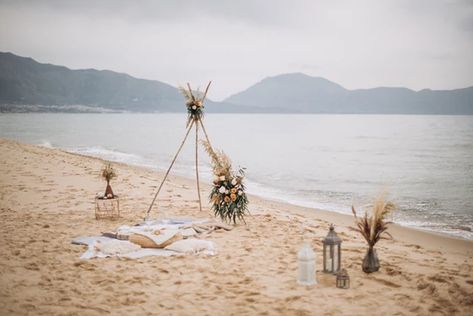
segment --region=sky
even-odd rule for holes
[[[204,87],[209,80],[213,81],[209,97],[214,100],[220,100],[243,90],[267,77],[285,73],[301,72],[313,76],[324,77],[349,89],[371,88],[378,86],[402,86],[417,90],[426,88],[437,89],[452,89],[473,86],[473,0],[420,0],[374,1],[260,0],[236,1],[214,0],[188,1],[179,0],[133,1],[118,0],[82,1],[55,0],[43,1],[0,0],[0,51],[31,57],[40,62],[63,65],[73,69],[95,68],[124,72],[136,77],[162,81],[177,86],[189,82],[196,87]]]

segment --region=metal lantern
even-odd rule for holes
[[[346,269],[341,269],[337,274],[336,280],[336,284],[337,288],[348,289],[350,286],[350,279]]]
[[[336,273],[340,270],[341,264],[341,243],[342,241],[340,237],[338,237],[334,230],[334,226],[331,224],[329,232],[323,241],[323,268],[324,272],[329,273]]]

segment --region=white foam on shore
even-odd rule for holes
[[[54,147],[51,143],[51,142],[47,140],[43,140],[37,144],[39,146],[51,149],[55,148]]]
[[[136,166],[140,166],[150,168],[157,169],[153,161],[144,158],[138,155],[112,150],[106,149],[102,147],[74,147],[76,148],[65,149],[74,153],[90,156],[104,159]]]
[[[297,195],[298,194],[283,191],[275,188],[272,188],[254,181],[247,180],[247,192],[253,195],[261,197],[270,200],[288,203],[294,205],[310,208],[317,209],[321,209],[325,210],[339,213],[344,214],[351,214],[351,208],[340,204],[332,203],[323,203],[311,200]]]
[[[401,220],[396,221],[396,223],[402,226],[408,227],[425,231],[430,232],[442,234],[454,237],[464,239],[473,240],[473,227],[469,226],[469,230],[461,229],[453,227],[449,227],[449,225],[441,223],[431,222],[425,221],[423,222],[419,221]]]

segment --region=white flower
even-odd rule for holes
[[[240,197],[243,193],[243,191],[239,190],[238,193],[238,194]]]
[[[231,184],[235,186],[237,183],[236,179],[234,178],[231,182]]]
[[[225,176],[221,176],[219,177],[220,181],[225,181]]]
[[[226,188],[223,186],[221,186],[218,191],[220,191],[218,192],[222,194],[226,192]]]
[[[197,107],[195,105],[191,107],[193,108],[191,109],[196,110]]]
[[[219,177],[217,176],[214,177],[214,182],[218,182],[219,181]]]
[[[225,193],[228,194],[231,192],[228,190],[226,190]]]

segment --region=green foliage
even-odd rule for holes
[[[239,220],[245,222],[244,217],[248,211],[248,204],[249,202],[245,192],[245,187],[243,183],[244,173],[244,169],[240,169],[236,174],[232,172],[231,165],[231,161],[227,155],[222,151],[214,151],[209,142],[202,141],[204,148],[211,158],[211,165],[215,177],[213,182],[213,186],[209,197],[215,216],[220,217],[223,221],[236,223]]]

